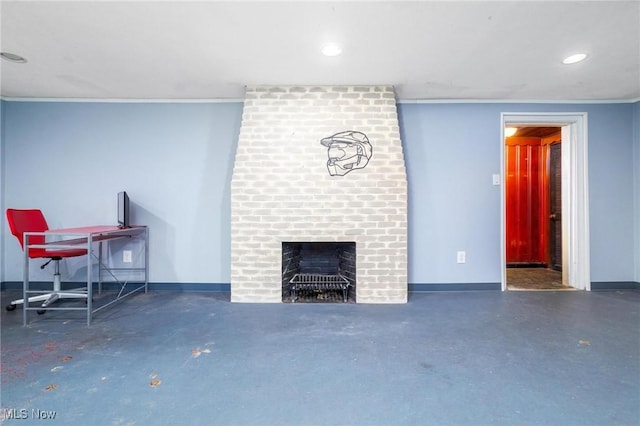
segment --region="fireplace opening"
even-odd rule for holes
[[[290,303],[356,303],[356,242],[282,242],[282,301]]]

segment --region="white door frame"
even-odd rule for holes
[[[501,287],[504,292],[507,288],[506,271],[506,206],[505,141],[504,128],[508,126],[561,126],[562,150],[561,156],[562,172],[562,235],[563,283],[574,288],[591,291],[590,273],[588,173],[587,126],[587,113],[515,113],[501,113],[500,167],[501,173],[501,240]]]

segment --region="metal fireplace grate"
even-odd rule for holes
[[[297,298],[297,292],[307,292],[305,291],[318,292],[342,291],[343,298],[343,302],[346,303],[348,298],[348,291],[350,284],[349,280],[342,275],[341,274],[333,275],[306,273],[297,273],[290,279],[291,302],[295,303]]]

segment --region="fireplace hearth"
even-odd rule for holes
[[[300,302],[315,303],[340,302],[344,303],[355,302],[356,270],[356,242],[282,242],[282,294],[283,302],[300,303]]]

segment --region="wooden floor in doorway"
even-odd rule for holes
[[[562,282],[562,272],[544,268],[519,268],[507,268],[507,290],[528,290],[532,291],[543,290],[551,291],[568,290],[573,290],[573,287],[564,286]]]

